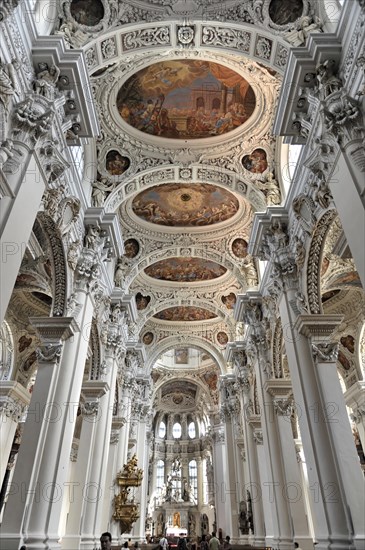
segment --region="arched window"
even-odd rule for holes
[[[166,434],[166,426],[164,422],[162,421],[161,421],[159,426],[158,435],[159,438],[164,438]]]
[[[191,439],[194,439],[196,437],[196,433],[195,424],[194,422],[190,422],[188,428],[188,434]]]
[[[173,426],[172,432],[173,438],[177,439],[181,438],[182,433],[181,424],[176,422]]]
[[[197,464],[196,460],[191,460],[189,463],[189,481],[190,489],[195,500],[195,502],[197,502],[198,496],[198,490],[197,469]]]
[[[164,484],[164,477],[165,465],[163,460],[158,460],[156,468],[156,489],[161,490]]]

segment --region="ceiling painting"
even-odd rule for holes
[[[227,270],[226,268],[212,261],[200,258],[186,257],[179,258],[171,258],[157,262],[146,268],[145,271],[146,275],[159,280],[178,282],[196,282],[209,280],[217,278],[225,274]]]
[[[220,345],[225,346],[228,342],[229,338],[227,334],[228,333],[222,332],[218,332],[217,336],[217,340]]]
[[[117,108],[122,119],[135,128],[145,133],[166,138],[189,139],[204,138],[221,135],[237,128],[246,122],[255,109],[255,95],[249,83],[239,74],[228,68],[213,62],[193,60],[172,60],[154,64],[139,71],[127,80],[119,90],[117,98]]]
[[[215,314],[205,309],[193,306],[179,306],[165,309],[158,313],[154,315],[155,318],[166,321],[191,321],[201,321],[208,320],[216,318]]]
[[[139,252],[140,247],[138,241],[135,239],[127,239],[124,243],[124,247],[125,251],[124,254],[126,257],[131,259],[137,256]]]
[[[104,15],[104,8],[102,2],[99,0],[72,0],[70,7],[70,11],[72,16],[79,24],[91,27],[96,25],[100,22]]]
[[[355,351],[355,340],[353,336],[352,335],[349,335],[341,337],[340,341],[343,346],[349,351],[353,354]]]
[[[137,293],[135,298],[136,302],[137,310],[142,310],[146,309],[151,299],[151,297],[149,296],[145,296],[140,293]]]
[[[269,13],[271,20],[275,23],[280,26],[295,22],[303,13],[303,0],[271,0],[269,8]]]
[[[146,345],[150,345],[153,341],[154,340],[154,336],[152,332],[147,332],[143,335],[142,340],[142,342]]]
[[[235,256],[239,258],[245,258],[247,255],[248,244],[247,241],[241,238],[236,238],[232,243],[232,251]]]
[[[233,293],[231,293],[227,294],[229,295],[223,296],[221,298],[222,303],[226,306],[227,309],[234,309],[234,307],[236,303],[236,295]]]
[[[243,167],[247,170],[252,173],[262,173],[268,168],[267,157],[266,152],[262,149],[259,148],[254,150],[251,154],[244,156],[242,160]]]
[[[236,214],[239,208],[239,203],[234,195],[222,188],[212,185],[194,183],[196,184],[174,184],[158,185],[140,193],[135,197],[132,204],[133,212],[142,219],[148,222],[166,226],[183,227],[195,227],[211,225],[227,220]]]
[[[186,380],[176,380],[176,381],[166,384],[162,387],[161,392],[162,397],[169,394],[174,393],[180,393],[189,395],[194,398],[195,398],[197,391],[197,386],[194,384]]]
[[[122,156],[117,150],[112,150],[107,153],[106,158],[106,169],[111,175],[116,176],[122,175],[126,171],[130,165],[130,161],[128,157]]]

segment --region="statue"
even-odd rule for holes
[[[87,227],[87,231],[85,237],[85,246],[90,249],[96,250],[97,240],[99,239],[99,235],[100,229],[98,226],[90,225]]]
[[[10,63],[0,63],[0,104],[2,104],[6,113],[8,113],[9,104],[12,98],[16,93],[16,70],[19,70],[21,64],[15,59]]]
[[[279,205],[281,202],[281,195],[278,183],[274,177],[273,172],[269,172],[267,175],[267,179],[265,183],[258,180],[255,182],[257,187],[265,193],[268,206],[273,205]]]
[[[47,68],[37,73],[37,77],[34,83],[34,92],[48,99],[53,100],[55,96],[55,89],[60,73],[60,69],[53,64],[49,69]]]
[[[341,79],[336,76],[334,66],[335,68],[335,60],[331,59],[327,59],[316,67],[316,79],[317,77],[319,95],[322,100],[326,99],[329,95],[333,93],[342,89],[342,83]]]
[[[239,524],[239,528],[242,535],[248,535],[249,533],[249,526],[247,510],[247,505],[246,501],[242,500],[240,503]]]
[[[315,32],[322,32],[322,23],[318,17],[313,17],[306,15],[301,18],[296,27],[292,30],[287,32],[284,36],[289,43],[296,47],[305,44],[306,40],[310,33]]]
[[[257,286],[258,282],[257,272],[254,263],[252,256],[248,255],[244,259],[242,265],[242,271],[244,274],[246,281],[248,287],[253,287]]]
[[[114,282],[116,287],[122,287],[122,283],[124,278],[124,264],[122,260],[119,260],[116,267],[114,278]]]
[[[94,207],[101,207],[103,206],[108,193],[112,191],[116,183],[108,183],[108,178],[101,178],[101,180],[96,180],[92,185],[92,202]]]

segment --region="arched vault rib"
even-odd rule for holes
[[[205,341],[200,338],[190,335],[183,336],[181,335],[175,335],[166,338],[158,343],[150,353],[147,360],[146,367],[147,372],[151,372],[152,369],[159,356],[173,348],[187,346],[200,349],[210,354],[216,362],[221,375],[226,373],[226,362],[222,354],[213,344],[208,341]]]
[[[158,48],[161,59],[172,53],[178,53],[181,48],[178,37],[178,32],[181,22],[169,21],[162,21],[147,23],[141,21],[136,24],[122,26],[100,35],[83,46],[89,72],[91,74],[119,61],[123,61],[126,67],[137,57],[143,58],[153,49]],[[213,54],[224,52],[245,57],[254,61],[259,61],[278,73],[283,74],[285,69],[290,45],[283,38],[245,23],[210,22],[195,20],[194,25],[194,39],[192,43],[198,51],[202,49]],[[258,44],[266,45],[259,48]]]
[[[197,245],[188,247],[190,252],[190,257],[202,258],[213,261],[221,265],[227,269],[227,273],[232,275],[224,275],[224,282],[227,287],[232,284],[236,279],[242,287],[246,288],[246,282],[244,276],[240,270],[238,265],[234,265],[233,260],[229,259],[227,252],[221,252],[208,247],[208,243],[201,243]],[[177,257],[181,256],[181,248],[186,250],[186,246],[177,247],[167,247],[153,252],[139,258],[138,263],[131,268],[126,275],[124,282],[125,288],[129,288],[144,271],[149,266],[161,260]],[[211,287],[217,290],[217,279],[205,281],[204,287]],[[188,283],[184,283],[184,288],[193,288],[197,289],[197,287],[187,287]]]
[[[249,181],[249,179],[243,179],[241,175],[221,167],[217,167],[206,164],[192,165],[189,168],[189,177],[181,176],[182,171],[179,165],[179,159],[177,159],[177,165],[164,166],[145,170],[120,184],[116,188],[108,197],[104,206],[106,212],[115,212],[124,202],[133,197],[140,192],[160,184],[180,183],[185,184],[198,182],[217,185],[237,194],[248,201],[254,211],[261,211],[266,209],[266,204],[264,194],[254,186],[254,182]]]

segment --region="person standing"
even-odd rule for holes
[[[209,542],[209,550],[220,550],[220,544],[215,532],[212,532],[212,536]]]
[[[159,542],[160,549],[163,550],[167,550],[168,546],[168,542],[165,536],[162,536],[162,537]]]
[[[112,538],[111,534],[108,532],[103,532],[100,538],[101,548],[101,550],[111,550],[111,546]]]

